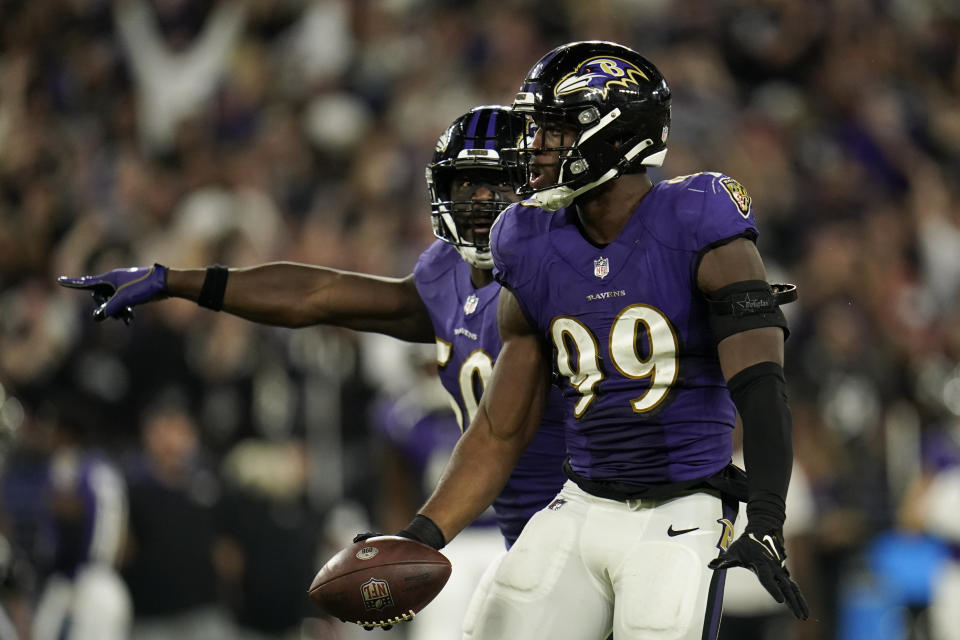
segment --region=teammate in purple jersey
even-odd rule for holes
[[[411,342],[437,342],[440,380],[452,397],[462,428],[470,424],[500,348],[495,312],[500,285],[493,280],[489,243],[490,228],[502,209],[515,200],[516,156],[502,157],[500,148],[515,147],[526,123],[506,106],[475,107],[452,123],[440,137],[426,172],[434,231],[438,238],[420,257],[412,274],[402,279],[384,278],[309,265],[279,262],[245,268],[174,269],[161,266],[114,270],[98,276],[60,277],[60,285],[91,290],[99,303],[94,316],[132,319],[132,307],[163,297],[180,297],[260,323],[291,327],[325,324],[387,334]],[[561,465],[565,454],[560,411],[544,415],[545,425],[495,503],[498,523],[509,548],[530,516],[553,498],[564,480]]]
[[[482,389],[487,383],[500,348],[500,340],[496,322],[497,300],[501,286],[492,279],[478,289],[471,279],[472,268],[461,258],[450,244],[437,241],[422,254],[414,270],[414,281],[431,317],[436,334],[440,381],[450,394],[461,429],[468,426],[476,414]],[[563,436],[563,414],[559,390],[553,389],[556,396],[543,415],[543,427],[523,455],[507,483],[493,503],[499,526],[509,548],[515,541],[529,518],[553,498],[565,480],[562,468],[565,452]],[[490,270],[483,270],[485,277],[489,276]]]
[[[555,501],[532,518],[476,605],[478,622],[469,638],[546,637],[563,640],[652,638],[698,640],[716,638],[725,568],[749,567],[772,596],[804,620],[809,612],[800,590],[787,572],[781,531],[792,460],[791,425],[782,366],[786,323],[760,258],[750,196],[736,180],[722,174],[703,173],[652,184],[645,167],[662,165],[670,121],[670,91],[660,71],[633,50],[608,42],[578,42],[553,49],[531,69],[514,103],[514,110],[528,114],[537,129],[531,147],[519,151],[526,161],[531,199],[507,209],[494,226],[491,243],[496,278],[505,286],[497,303],[503,347],[473,423],[460,440],[440,484],[408,528],[429,544],[451,539],[492,501],[537,429],[554,370],[564,379],[569,479]],[[738,410],[744,426],[746,477],[731,464],[732,434]],[[736,499],[746,499],[748,519],[744,536],[732,540]]]

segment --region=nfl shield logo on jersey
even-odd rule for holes
[[[609,262],[608,258],[601,257],[594,260],[594,275],[599,278],[604,279],[609,273]]]
[[[475,295],[471,294],[466,300],[463,306],[464,312],[467,316],[468,315],[472,314],[477,308],[479,302],[479,298]]]

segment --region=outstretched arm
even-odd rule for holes
[[[477,415],[458,443],[439,483],[420,513],[432,520],[441,531],[444,541],[449,541],[484,511],[501,491],[521,454],[536,432],[545,403],[550,382],[550,373],[540,337],[528,323],[512,293],[504,287],[499,295],[498,320],[503,347],[496,361],[491,381],[483,393]]]
[[[410,275],[405,279],[386,278],[291,262],[275,262],[247,268],[232,269],[219,275],[227,281],[219,304],[223,311],[258,323],[291,327],[328,324],[364,331],[376,331],[409,341],[430,342],[434,339],[433,324]],[[134,306],[166,297],[176,297],[199,301],[209,272],[203,269],[169,269],[160,265],[145,268],[117,269],[97,276],[61,277],[58,281],[63,286],[91,290],[98,305],[94,315],[99,321],[109,316],[129,320]]]
[[[223,301],[224,311],[258,323],[294,327],[322,324],[340,326],[361,331],[373,331],[416,342],[432,342],[434,338],[432,323],[411,276],[403,279],[386,278],[297,263],[277,262],[253,267],[230,269]],[[206,271],[201,269],[183,270],[169,269],[167,279],[167,294],[196,301],[199,297]]]

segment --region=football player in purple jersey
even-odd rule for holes
[[[385,278],[310,265],[280,262],[245,268],[172,269],[161,265],[115,270],[96,276],[60,277],[62,286],[91,290],[98,304],[93,316],[99,320],[109,317],[131,320],[134,306],[165,297],[183,298],[260,323],[291,327],[325,324],[387,334],[411,342],[436,342],[440,380],[453,399],[461,429],[471,424],[501,346],[495,319],[500,286],[493,278],[488,234],[496,218],[507,205],[516,201],[517,155],[502,155],[501,148],[517,148],[517,136],[525,135],[526,119],[513,113],[509,107],[477,106],[453,122],[441,135],[426,171],[436,241],[420,256],[412,274],[402,279]],[[507,547],[511,546],[530,517],[554,498],[565,479],[561,468],[565,453],[559,396],[552,410],[544,413],[542,428],[492,504]]]
[[[783,346],[788,327],[778,304],[789,300],[790,286],[769,286],[759,252],[751,198],[740,182],[720,173],[706,172],[653,183],[645,167],[662,165],[670,123],[670,90],[659,70],[633,50],[611,42],[575,42],[550,51],[530,70],[514,103],[514,110],[528,115],[537,128],[531,147],[519,151],[527,159],[529,199],[505,210],[490,233],[495,276],[504,287],[499,297],[498,320],[503,346],[473,422],[459,442],[437,489],[408,527],[427,543],[442,544],[454,536],[494,499],[526,446],[535,436],[554,370],[560,374],[566,403],[567,481],[554,502],[534,516],[499,566],[477,609],[477,623],[470,637],[485,640],[538,637],[555,640],[626,639],[700,640],[716,638],[725,569],[739,565],[753,570],[767,591],[802,620],[809,616],[804,597],[786,569],[782,530],[792,460],[791,423],[783,371]],[[730,463],[737,411],[742,418],[746,475]],[[738,499],[747,502],[746,533],[734,541],[732,524]]]

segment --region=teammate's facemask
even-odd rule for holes
[[[654,65],[631,49],[612,42],[586,41],[563,45],[546,54],[529,72],[513,104],[514,111],[525,114],[540,125],[561,127],[576,132],[570,144],[551,149],[519,148],[518,152],[528,172],[534,155],[547,151],[558,152],[560,160],[557,182],[532,190],[532,198],[542,209],[555,210],[570,205],[576,197],[625,173],[641,170],[646,166],[661,166],[666,154],[666,143],[670,122],[670,90],[664,78]],[[520,138],[521,143],[530,139],[525,136]]]
[[[524,118],[513,113],[509,107],[484,106],[474,108],[453,122],[438,140],[433,159],[426,167],[426,180],[431,203],[431,218],[435,236],[455,246],[463,259],[474,267],[489,269],[493,266],[489,248],[489,231],[497,216],[512,202],[517,201],[517,182],[521,174],[516,153],[518,132],[524,130]]]

